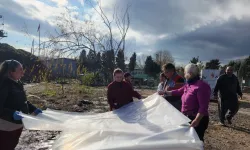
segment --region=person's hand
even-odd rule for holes
[[[165,89],[166,93],[168,90],[169,92],[171,87],[170,86],[166,86]]]
[[[199,125],[200,121],[196,119],[194,119],[191,123],[190,127],[197,127]]]
[[[160,95],[164,95],[165,92],[163,91],[158,91],[159,96]]]
[[[34,111],[34,115],[38,115],[38,114],[42,113],[42,110],[38,108]]]
[[[21,113],[17,111],[15,111],[13,115],[13,119],[17,121],[20,120],[22,120],[23,117],[19,114]]]

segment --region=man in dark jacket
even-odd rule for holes
[[[228,66],[226,69],[226,73],[218,78],[214,91],[214,98],[217,99],[218,99],[218,90],[220,93],[220,99],[218,103],[220,121],[224,126],[224,120],[227,119],[228,123],[231,124],[232,124],[231,120],[238,111],[239,107],[237,93],[242,99],[242,94],[238,79],[233,73],[233,70],[231,66]],[[226,114],[229,109],[229,112],[226,116]]]
[[[164,74],[167,78],[167,79],[164,85],[164,89],[168,91],[175,90],[180,88],[184,85],[185,81],[181,76],[177,74],[176,69],[174,65],[170,63],[163,65],[162,70]],[[166,92],[162,91],[157,92],[161,95],[163,95],[164,98],[177,109],[180,111],[181,111],[182,102],[181,101],[181,96],[168,96],[163,94]]]
[[[115,69],[113,73],[114,81],[108,85],[108,89],[107,94],[108,104],[110,105],[110,109],[111,111],[117,109],[121,108],[121,107],[130,103],[133,102],[133,97],[140,99],[140,98],[141,97],[134,95],[134,91],[131,85],[124,81],[123,80],[123,71],[120,69]]]

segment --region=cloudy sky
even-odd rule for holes
[[[134,51],[141,55],[151,55],[157,50],[161,50],[165,49],[169,50],[175,59],[177,64],[186,64],[193,56],[199,56],[202,61],[207,61],[211,59],[220,59],[224,64],[230,60],[243,58],[250,55],[250,0],[102,0],[102,6],[108,16],[112,16],[112,11],[115,5],[121,10],[130,5],[130,11],[131,24],[127,38],[128,55]],[[29,50],[34,37],[37,45],[37,29],[39,22],[41,25],[41,30],[42,40],[46,40],[46,36],[56,28],[56,17],[60,15],[67,7],[75,13],[84,17],[88,18],[95,13],[90,5],[87,5],[84,0],[0,0],[0,15],[5,16],[5,25],[4,29],[8,32],[8,38],[2,39],[1,43],[5,42],[18,48]]]

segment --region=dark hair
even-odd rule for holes
[[[5,60],[5,61],[1,63],[0,68],[0,82],[1,84],[3,80],[8,76],[8,72],[12,71],[13,73],[20,64],[21,66],[21,63],[15,60]]]
[[[119,68],[118,68],[114,70],[113,75],[114,76],[119,73],[123,73],[123,71]]]
[[[176,72],[176,68],[175,67],[172,63],[168,63],[168,64],[163,65],[162,70],[171,70],[175,72]]]
[[[124,78],[130,77],[132,75],[128,72],[124,73]]]
[[[164,77],[166,80],[167,78],[163,72],[162,74],[161,72],[160,77]]]

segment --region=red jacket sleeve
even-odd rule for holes
[[[108,87],[107,93],[107,97],[108,103],[110,107],[110,111],[111,110],[114,108],[114,104],[112,96],[112,89],[110,85]]]
[[[125,83],[126,83],[131,87],[132,91],[132,97],[134,97],[138,99],[141,99],[142,96],[136,91],[134,90],[133,85],[129,82],[125,81]]]
[[[133,97],[140,99],[143,97],[138,93],[138,92],[133,90],[132,94],[133,92]]]

